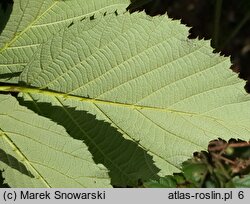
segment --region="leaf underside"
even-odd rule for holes
[[[136,185],[140,179],[145,180],[169,174],[178,171],[182,162],[191,156],[193,152],[204,149],[210,140],[220,137],[227,140],[233,137],[248,140],[250,136],[249,115],[249,97],[243,90],[244,83],[228,69],[230,65],[230,60],[217,54],[213,54],[208,41],[188,40],[188,29],[177,21],[173,21],[166,16],[151,18],[142,13],[110,15],[92,20],[86,19],[71,26],[52,36],[45,42],[41,44],[27,64],[18,79],[20,85],[0,87],[1,91],[20,91],[18,98],[20,104],[64,127],[69,135],[76,140],[81,140],[87,145],[95,163],[102,163],[108,170],[112,185],[123,186]]]
[[[5,169],[4,174],[10,186],[33,187],[109,187],[109,179],[106,168],[97,166],[92,159],[87,147],[82,141],[72,139],[66,132],[64,128],[54,123],[48,119],[38,115],[24,107],[20,106],[14,97],[7,95],[0,95],[0,118],[1,122],[0,137],[0,167]]]
[[[58,1],[54,0],[15,0],[12,13],[8,22],[0,37],[0,81],[5,82],[14,83],[18,82],[18,77],[23,70],[27,63],[33,55],[34,52],[39,48],[40,44],[50,39],[53,35],[76,22],[81,21],[88,17],[95,15],[97,17],[106,13],[110,13],[115,11],[120,12],[124,11],[124,7],[128,4],[128,0],[93,0],[89,1],[83,0]]]

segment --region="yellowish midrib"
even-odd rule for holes
[[[72,95],[64,93],[62,93],[50,90],[45,90],[37,88],[31,87],[27,87],[12,85],[9,85],[5,86],[0,86],[0,91],[7,92],[13,92],[33,94],[40,94],[49,96],[54,97],[58,97],[66,99],[70,99],[72,100],[86,102],[88,103],[101,104],[127,108],[141,110],[141,109],[148,110],[163,112],[175,113],[188,115],[192,116],[194,115],[198,115],[198,113],[195,113],[180,111],[174,109],[170,109],[166,108],[149,106],[143,105],[130,104],[118,102],[110,101],[99,99],[85,97]]]

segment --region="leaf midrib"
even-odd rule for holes
[[[111,101],[99,99],[80,96],[72,95],[51,90],[45,90],[33,87],[29,87],[13,85],[8,85],[6,86],[0,86],[0,91],[7,92],[12,92],[34,94],[38,94],[50,96],[52,97],[56,97],[78,101],[85,102],[93,104],[99,104],[117,106],[131,109],[140,110],[144,109],[145,110],[150,110],[162,112],[166,112],[185,115],[194,116],[203,116],[203,117],[215,120],[219,120],[220,119],[198,113],[192,112],[180,111],[175,109],[171,109],[162,107],[156,107],[144,105],[133,104],[118,102]]]

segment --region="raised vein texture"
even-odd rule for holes
[[[46,93],[42,99],[38,94],[22,93],[22,97],[24,101],[19,97],[19,101],[31,109],[63,126],[72,137],[83,141],[88,147],[93,156],[94,161],[97,163],[103,163],[109,171],[109,175],[111,179],[111,184],[118,186],[137,186],[139,179],[146,180],[156,178],[159,171],[159,169],[155,166],[151,156],[142,148],[138,146],[137,142],[131,141],[131,138],[124,138],[124,136],[121,132],[117,131],[117,127],[103,120],[103,118],[97,119],[95,116],[84,111],[90,108],[95,108],[93,104],[77,103],[74,99],[72,104],[68,104],[69,100],[65,101],[62,97],[47,97]],[[169,166],[170,170],[176,170],[176,167]],[[77,108],[71,108],[77,106]]]
[[[188,29],[177,21],[170,20],[167,16],[152,18],[142,13],[138,14],[111,15],[93,20],[84,20],[59,33],[40,46],[32,60],[28,63],[20,77],[23,87],[0,87],[2,91],[12,90],[21,92],[19,101],[39,114],[50,119],[64,127],[71,137],[84,141],[92,155],[95,162],[104,164],[108,171],[113,185],[130,185],[141,179],[153,178],[154,174],[163,175],[170,174],[177,171],[181,162],[191,156],[193,152],[206,148],[208,141],[220,137],[224,139],[235,138],[250,140],[249,97],[244,91],[242,82],[229,69],[230,63],[229,59],[213,53],[208,41],[188,40]]]
[[[65,129],[46,118],[40,116],[24,107],[19,105],[14,97],[6,95],[0,95],[0,169],[4,169],[4,173],[5,181],[12,187],[110,187],[109,180],[106,169],[101,165],[96,165],[93,161],[91,156],[85,144],[78,140],[73,139],[66,133]]]
[[[62,107],[74,107],[78,110],[85,110],[94,115],[99,120],[103,120],[109,123],[121,133],[123,137],[136,143],[153,157],[154,163],[161,170],[159,174],[163,175],[173,173],[180,164],[195,151],[206,147],[208,141],[220,137],[224,139],[237,138],[248,140],[250,136],[249,119],[250,112],[249,105],[249,98],[243,90],[243,82],[229,70],[230,63],[229,59],[213,53],[208,41],[187,40],[188,29],[177,21],[173,21],[165,16],[154,18],[148,17],[144,14],[126,14],[115,17],[111,16],[93,21],[85,21],[74,26],[43,44],[36,57],[26,68],[19,79],[29,86],[56,91],[62,94],[63,103]],[[46,101],[51,103],[55,100],[52,93],[48,95],[41,90],[41,94],[30,94],[37,101]],[[90,100],[81,100],[82,97],[90,98]]]
[[[17,77],[39,46],[42,43],[48,40],[53,35],[75,22],[83,20],[85,17],[93,15],[97,16],[106,13],[123,10],[128,4],[128,0],[71,0],[67,1],[47,0],[15,0],[12,13],[8,22],[0,37],[0,81],[16,82]]]

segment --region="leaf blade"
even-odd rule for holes
[[[1,125],[1,156],[0,163],[2,168],[7,169],[4,173],[6,180],[11,187],[66,187],[102,186],[109,187],[108,183],[108,179],[105,168],[97,166],[93,161],[85,145],[81,142],[73,139],[68,136],[64,129],[45,118],[37,115],[23,107],[19,106],[16,100],[10,96],[0,95],[1,99],[0,103],[2,108],[0,109]]]
[[[13,7],[13,11],[7,24],[0,36],[0,77],[0,81],[14,83],[18,81],[18,78],[14,75],[21,72],[35,51],[39,48],[40,44],[48,40],[53,35],[70,25],[74,22],[74,23],[92,15],[100,16],[106,13],[123,10],[128,2],[127,0],[104,0],[100,1],[96,0],[92,1],[88,1],[74,0],[70,1],[40,0],[34,0],[30,1],[26,0],[16,0]]]
[[[152,157],[153,163],[160,171],[152,171],[161,176],[171,174],[179,169],[182,162],[191,156],[193,152],[206,148],[208,141],[220,137],[227,139],[238,137],[247,140],[250,132],[249,127],[249,98],[243,91],[243,82],[228,69],[230,62],[228,58],[213,54],[208,41],[187,40],[188,29],[180,25],[178,21],[173,21],[164,16],[157,18],[147,17],[143,14],[126,15],[111,16],[92,21],[88,20],[72,26],[42,45],[39,51],[20,76],[20,81],[26,84],[26,87],[15,87],[16,91],[29,94],[38,104],[43,102],[52,104],[58,97],[65,107],[74,108],[78,111],[86,111],[90,114],[95,115],[96,119],[107,122],[121,133],[122,137],[135,143]],[[114,174],[111,179],[117,177],[117,183],[125,184],[118,175]],[[137,171],[134,178],[141,178]],[[62,119],[58,118],[56,122],[61,123]],[[244,115],[238,114],[244,110]],[[122,156],[121,161],[128,156]],[[2,86],[1,90],[8,89]]]

